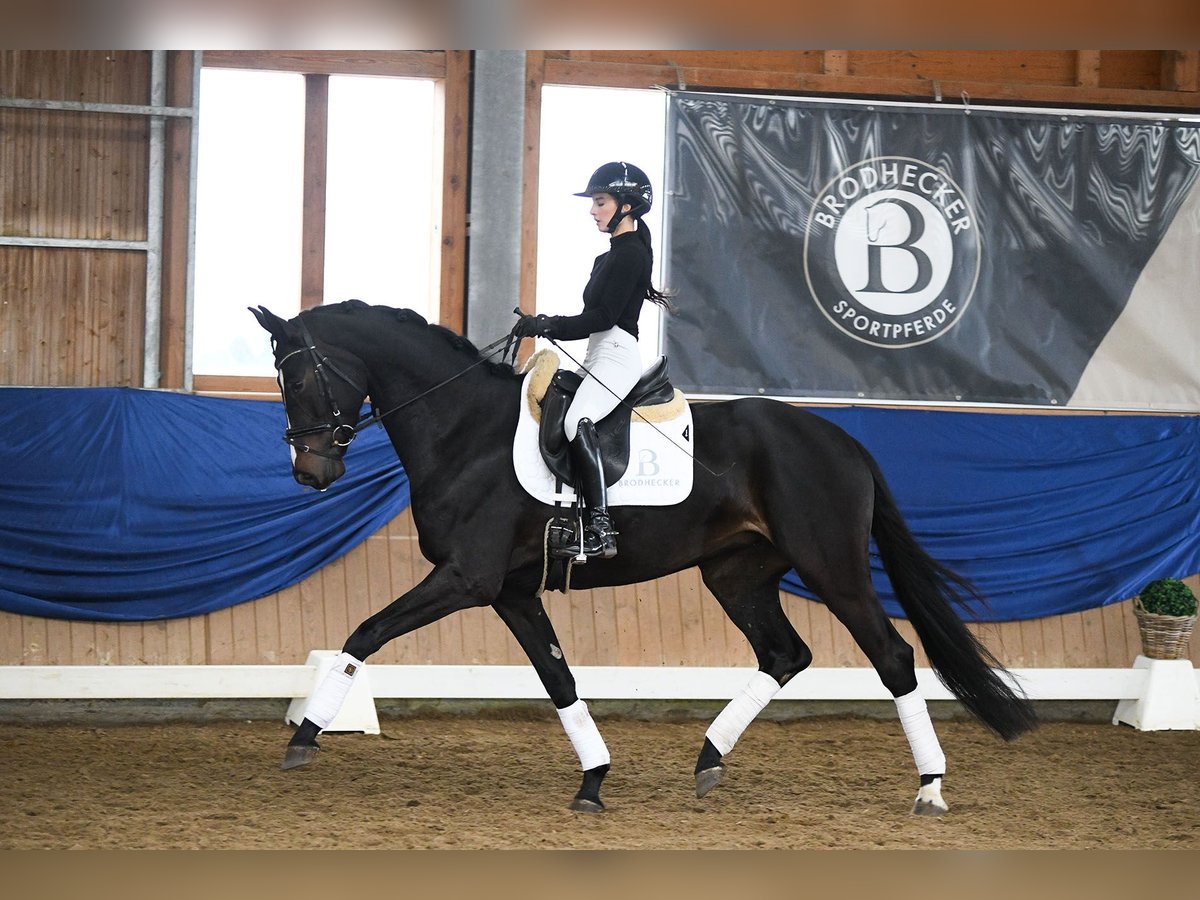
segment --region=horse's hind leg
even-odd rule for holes
[[[581,812],[601,812],[605,807],[599,796],[600,787],[610,767],[610,754],[585,704],[578,696],[574,679],[540,597],[535,596],[533,586],[506,586],[493,606],[528,656],[557,711],[561,722],[579,758],[583,774],[582,783],[569,808]]]
[[[846,628],[876,670],[885,687],[891,692],[920,777],[920,786],[912,812],[918,815],[940,815],[948,810],[940,791],[946,766],[945,757],[933,728],[925,701],[918,692],[913,650],[896,630],[884,612],[870,580],[867,556],[865,550],[860,561],[848,561],[823,567],[819,572],[798,570],[806,583]]]
[[[720,603],[730,619],[746,637],[755,653],[759,668],[739,695],[734,697],[708,728],[695,770],[696,794],[700,798],[720,782],[724,772],[723,756],[731,751],[743,731],[788,680],[808,666],[812,660],[811,651],[795,631],[779,603],[778,582],[789,566],[771,546],[764,541],[750,547],[733,551],[700,564],[703,581]]]

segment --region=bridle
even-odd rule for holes
[[[364,398],[369,392],[318,350],[301,315],[297,320],[305,346],[289,352],[276,362],[277,378],[286,409],[286,395],[281,366],[292,357],[306,352],[311,357],[318,388],[332,415],[333,420],[299,428],[287,427],[282,438],[299,453],[308,453],[328,459],[340,459],[362,428],[378,422],[455,380],[489,359],[504,344],[502,360],[511,352],[514,359],[520,342],[510,333],[479,351],[480,358],[459,372],[404,402],[383,412],[379,412],[372,399],[370,415],[356,419],[353,423],[339,421],[343,415],[332,393],[327,370],[355,389]],[[330,431],[332,446],[338,449],[325,451],[311,447],[298,439]]]
[[[330,459],[338,459],[357,436],[359,422],[350,423],[339,421],[343,415],[334,397],[326,370],[340,378],[365,397],[368,392],[326,356],[321,354],[302,318],[297,319],[305,346],[288,353],[276,362],[277,378],[286,409],[286,390],[282,373],[282,365],[289,359],[297,354],[308,353],[313,361],[314,375],[323,399],[331,412],[333,420],[299,428],[287,427],[282,439],[298,452],[311,454]],[[331,444],[342,452],[325,451],[311,447],[298,439],[326,432],[331,432]]]

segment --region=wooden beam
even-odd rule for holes
[[[926,101],[930,95],[930,81],[925,78],[894,78],[734,69],[702,68],[594,62],[547,58],[545,66],[545,82],[549,84],[571,84],[613,87],[644,88],[674,84],[681,75],[689,87],[719,90],[753,89],[805,94],[862,95]],[[1196,91],[1149,90],[1125,88],[1082,87],[1073,85],[999,82],[949,78],[939,80],[943,95],[958,97],[964,90],[974,103],[993,101],[1093,105],[1136,108],[1196,108],[1200,101]]]
[[[1200,50],[1165,50],[1163,54],[1162,87],[1166,90],[1192,92],[1200,91]]]
[[[1101,53],[1097,50],[1078,50],[1076,54],[1076,67],[1075,86],[1095,88],[1100,86]]]
[[[729,69],[647,64],[579,61],[574,56],[570,59],[547,58],[545,62],[545,83],[569,84],[614,87],[641,88],[678,84],[681,80],[689,86],[714,87],[794,90],[798,88],[802,76],[792,73],[746,69]]]
[[[849,74],[848,51],[844,50],[827,50],[823,52],[823,61],[822,66],[824,74],[828,75],[845,76]]]
[[[469,50],[452,50],[445,53],[445,76],[437,82],[435,108],[440,116],[441,154],[435,153],[435,167],[440,159],[441,171],[434,174],[441,188],[441,237],[438,257],[439,275],[439,323],[461,333],[465,328],[467,221],[467,187],[469,168],[470,134],[469,128],[471,59]]]
[[[186,304],[191,144],[194,119],[170,118],[166,123],[165,181],[163,219],[162,308],[160,327],[160,388],[181,389],[185,387],[184,363],[186,343]],[[190,107],[192,102],[193,51],[170,51],[168,55],[168,104],[178,107]]]
[[[304,139],[303,199],[302,203],[301,310],[321,305],[324,298],[324,282],[327,166],[328,146],[328,75],[305,75],[306,97]]]
[[[519,292],[521,308],[529,312],[536,311],[537,256],[540,153],[541,100],[544,81],[545,52],[531,50],[526,53],[526,76],[523,163],[522,167],[523,187],[522,195],[520,285]]]
[[[248,397],[253,394],[253,399],[267,399],[277,401],[281,400],[279,386],[275,379],[267,376],[239,376],[207,375],[197,374],[193,380],[193,392],[200,394],[241,397]]]
[[[349,74],[435,78],[446,78],[448,53],[463,51],[378,51],[372,52],[326,51],[204,50],[203,65],[207,67],[256,69],[297,72],[303,74]]]

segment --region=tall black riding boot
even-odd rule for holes
[[[607,508],[607,491],[599,442],[594,425],[591,420],[585,418],[579,421],[576,438],[571,442],[572,465],[575,476],[577,492],[582,496],[588,511],[588,521],[583,541],[583,552],[588,556],[597,556],[607,559],[617,555],[616,538],[617,534]]]

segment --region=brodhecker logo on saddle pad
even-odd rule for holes
[[[629,461],[624,475],[608,488],[608,506],[665,506],[680,503],[688,497],[693,485],[694,432],[690,407],[686,402],[679,402],[678,413],[665,420],[657,420],[647,412],[645,421],[640,415],[619,409],[610,415],[631,415]],[[539,447],[539,420],[532,412],[558,366],[558,355],[544,349],[532,359],[523,383],[518,425],[513,450],[514,469],[523,488],[537,500],[549,504],[575,502],[575,493],[571,485],[558,486],[557,479],[543,460]]]
[[[804,247],[805,274],[813,299],[830,322],[853,339],[884,348],[908,347],[932,341],[944,335],[959,321],[971,299],[979,274],[981,246],[974,212],[958,185],[942,171],[917,159],[887,156],[870,158],[841,171],[819,193],[810,212]]]

